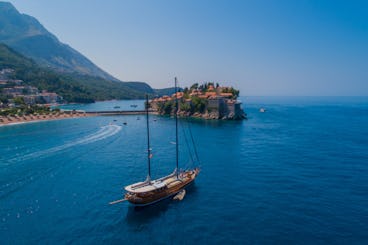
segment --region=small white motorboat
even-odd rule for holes
[[[183,189],[183,190],[179,192],[174,196],[173,200],[178,200],[179,201],[183,200],[184,197],[186,193],[185,189]]]

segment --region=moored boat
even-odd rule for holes
[[[123,199],[116,201],[110,203],[113,204],[127,200],[132,204],[138,206],[144,206],[149,205],[170,197],[184,190],[184,188],[194,182],[200,171],[198,167],[186,170],[179,171],[179,155],[178,132],[178,120],[177,115],[178,101],[176,97],[175,113],[176,137],[176,168],[171,174],[154,180],[151,179],[151,161],[152,155],[150,145],[149,120],[148,105],[148,95],[146,98],[146,110],[147,132],[147,152],[148,174],[146,180],[142,182],[138,182],[127,186],[124,188],[126,192]],[[175,88],[177,88],[177,82],[175,77]],[[195,149],[196,158],[199,162],[197,153]],[[181,195],[183,199],[185,194]]]
[[[199,168],[195,168],[195,169],[183,171],[177,176],[175,172],[170,175],[164,177],[160,179],[138,183],[137,183],[124,187],[127,192],[125,195],[125,199],[137,206],[145,206],[173,196],[178,193],[184,190],[184,188],[191,184],[195,179],[199,173]]]

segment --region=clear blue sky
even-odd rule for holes
[[[173,77],[177,76],[183,86],[202,81],[212,81],[241,88],[242,95],[368,95],[368,1],[349,1],[257,0],[187,0],[183,1],[161,0],[103,0],[10,0],[19,11],[36,17],[44,26],[61,40],[81,52],[106,71],[124,81],[145,81],[157,88],[172,86]]]

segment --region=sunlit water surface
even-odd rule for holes
[[[147,208],[137,210],[127,203],[108,205],[110,201],[122,198],[123,186],[146,179],[146,132],[144,116],[111,116],[61,120],[0,127],[0,235],[2,244],[76,243],[81,244],[127,244],[168,243],[183,244],[276,243],[280,244],[357,243],[368,243],[368,101],[367,97],[349,98],[294,98],[250,97],[242,99],[249,119],[241,122],[192,120],[187,124],[182,121],[180,129],[181,168],[192,167],[184,135],[189,126],[193,132],[201,162],[201,172],[194,185],[189,188],[183,201],[177,202],[169,200]],[[174,121],[167,117],[152,116],[150,121],[153,154],[152,165],[153,179],[169,173],[175,168]],[[87,105],[74,105],[67,108],[95,110],[111,109],[116,106],[129,111],[132,101],[113,101]],[[143,101],[134,101],[138,109],[143,109]],[[267,108],[265,113],[258,112],[261,107]]]

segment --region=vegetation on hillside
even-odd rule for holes
[[[10,2],[0,2],[0,42],[6,44],[23,55],[31,58],[38,64],[52,68],[55,70],[65,72],[77,72],[80,74],[100,77],[107,80],[118,81],[118,80],[95,65],[91,61],[76,50],[69,46],[59,41],[57,37],[51,33],[35,18],[26,14],[20,13]]]
[[[57,108],[55,109],[50,109],[49,107],[37,105],[29,105],[25,104],[21,97],[19,97],[13,100],[16,105],[16,107],[10,108],[5,108],[0,110],[0,116],[20,116],[36,114],[46,114],[58,112],[61,110]]]
[[[84,75],[68,73],[60,73],[48,68],[41,67],[32,60],[21,55],[4,44],[0,44],[0,69],[9,68],[14,69],[15,72],[12,78],[23,80],[25,84],[31,85],[36,87],[40,90],[45,90],[57,93],[63,97],[67,102],[86,103],[102,100],[121,99],[136,99],[143,98],[145,93],[138,90],[144,85],[132,83],[127,84],[120,82],[105,80],[101,78]],[[144,90],[148,90],[147,86]]]

